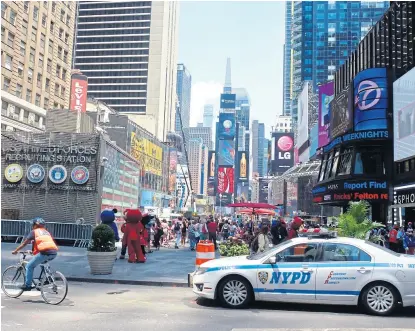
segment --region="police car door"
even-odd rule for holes
[[[258,286],[257,291],[261,300],[276,301],[309,302],[315,300],[316,265],[314,262],[317,255],[318,243],[308,243],[304,244],[296,244],[284,249],[276,254],[276,264],[270,264],[268,260],[264,263],[263,268],[258,269]]]
[[[371,256],[359,248],[353,245],[341,243],[332,243],[328,242],[323,244],[321,259],[318,264],[316,287],[316,299],[319,301],[331,300],[332,301],[350,301],[357,300],[361,290],[368,281],[372,278],[373,270],[373,265],[371,262]]]

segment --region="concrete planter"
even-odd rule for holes
[[[96,275],[104,275],[111,274],[115,260],[117,255],[117,251],[109,252],[100,252],[88,251],[87,254],[89,264],[91,272],[91,274]]]

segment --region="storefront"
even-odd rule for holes
[[[392,206],[393,210],[393,214],[394,222],[401,225],[405,225],[409,222],[415,223],[415,182],[407,185],[398,186],[394,187],[394,201]]]

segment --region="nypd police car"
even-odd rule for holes
[[[238,308],[246,306],[253,300],[317,304],[358,305],[370,313],[378,315],[389,315],[399,306],[415,306],[415,257],[396,253],[367,241],[351,238],[341,238],[333,235],[328,238],[316,237],[301,237],[286,241],[265,252],[249,256],[242,256],[216,259],[202,264],[193,276],[193,292],[199,296],[210,299],[218,299],[225,307]]]

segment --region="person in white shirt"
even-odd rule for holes
[[[258,248],[257,253],[263,252],[269,249],[268,229],[268,228],[269,227],[265,226],[261,228],[261,232],[258,236]]]

